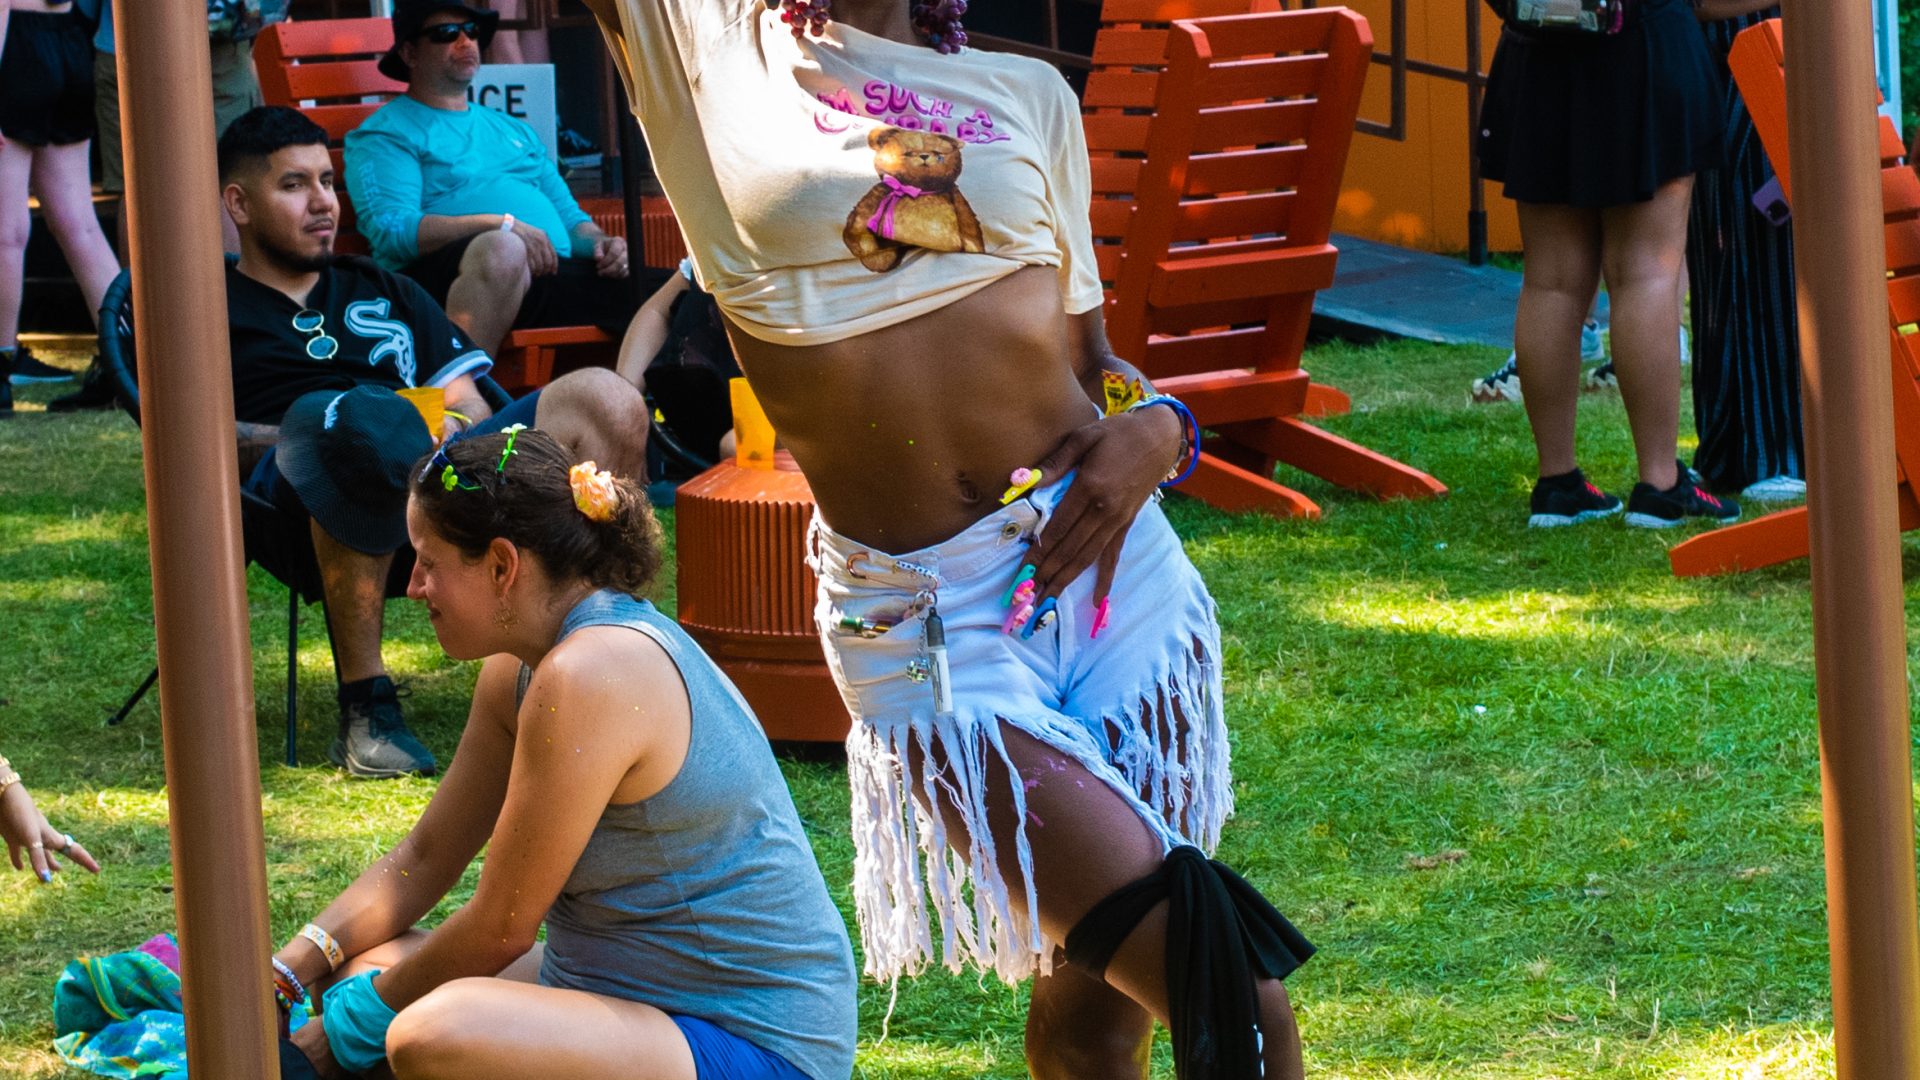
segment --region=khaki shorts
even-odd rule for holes
[[[232,121],[247,111],[264,103],[252,62],[252,40],[237,42],[210,42],[215,139]],[[125,189],[117,68],[115,55],[95,51],[94,58],[95,111],[102,165],[102,189],[109,193],[123,193]]]

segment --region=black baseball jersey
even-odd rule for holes
[[[443,386],[462,375],[477,376],[491,370],[492,358],[474,345],[425,291],[408,278],[381,269],[366,259],[342,256],[322,272],[304,308],[277,290],[245,276],[230,262],[227,267],[230,342],[237,420],[277,425],[288,406],[301,395],[318,390],[344,390],[367,384],[390,387]],[[313,359],[308,344],[323,334],[337,341],[337,351],[328,359]],[[305,309],[325,317],[317,332],[296,329],[296,318]]]

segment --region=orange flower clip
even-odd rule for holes
[[[586,461],[570,467],[569,481],[576,507],[589,519],[598,522],[606,522],[612,520],[619,507],[619,496],[613,473],[598,469],[594,461]]]

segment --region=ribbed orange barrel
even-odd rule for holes
[[[746,469],[729,459],[681,486],[676,495],[675,518],[679,621],[739,687],[772,739],[840,741],[847,733],[851,720],[826,666],[812,618],[817,580],[804,563],[806,532],[815,507],[808,484],[786,453],[780,452],[773,469]]]

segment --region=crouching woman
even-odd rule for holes
[[[454,658],[485,658],[457,755],[418,823],[275,956],[276,981],[286,997],[327,981],[322,1017],[292,1036],[323,1073],[376,1070],[384,1058],[401,1080],[617,1076],[634,1080],[842,1080],[852,1072],[856,981],[844,921],[832,903],[766,739],[732,684],[672,621],[635,596],[661,563],[659,528],[634,484],[571,462],[557,442],[538,430],[511,430],[445,445],[415,476],[406,518],[418,558],[408,595],[425,605],[442,647]],[[473,896],[429,933],[412,928],[452,890],[483,845],[488,849]]]

